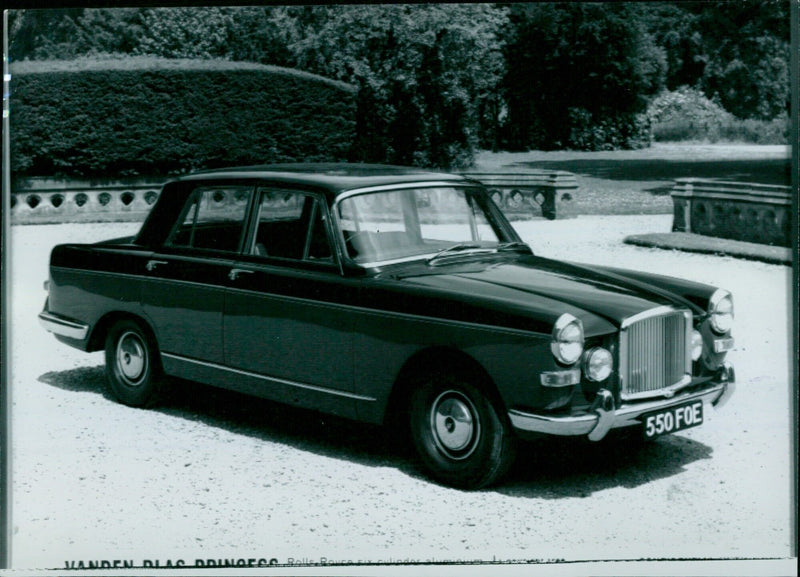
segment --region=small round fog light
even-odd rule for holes
[[[691,357],[693,361],[697,361],[700,357],[702,353],[703,347],[703,339],[701,334],[698,330],[693,330],[691,337]]]
[[[587,379],[597,382],[607,379],[611,373],[613,368],[613,358],[610,352],[606,349],[599,347],[595,347],[586,352],[583,363],[583,368]]]

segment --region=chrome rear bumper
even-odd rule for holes
[[[79,340],[84,340],[88,333],[89,328],[87,324],[55,315],[43,310],[38,316],[41,326],[48,331],[61,336]]]
[[[574,436],[587,435],[590,440],[599,441],[613,428],[625,427],[641,424],[638,419],[644,414],[689,402],[700,400],[719,408],[730,398],[735,388],[735,374],[732,366],[727,363],[721,372],[721,378],[700,391],[684,392],[671,397],[631,403],[624,403],[619,406],[615,406],[614,396],[608,391],[602,388],[591,408],[583,412],[566,415],[538,414],[513,409],[509,411],[509,417],[513,426],[523,432],[565,436]]]

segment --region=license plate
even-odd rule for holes
[[[673,433],[682,430],[700,425],[703,421],[703,402],[698,400],[693,402],[668,408],[663,410],[642,415],[643,429],[644,438],[650,439],[665,434]]]

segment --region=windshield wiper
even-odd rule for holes
[[[442,249],[427,259],[429,264],[435,260],[453,253],[468,251],[488,252],[492,252],[510,250],[521,250],[532,255],[532,251],[526,243],[518,241],[512,241],[499,244],[495,246],[486,246],[481,244],[465,242],[456,244]]]
[[[482,246],[480,244],[464,242],[449,246],[440,250],[426,260],[427,263],[430,263],[437,259],[447,255],[447,254],[461,252],[461,251],[481,249],[484,250],[494,250],[494,247],[490,248]]]
[[[520,241],[512,241],[499,244],[496,248],[498,251],[509,250],[517,250],[524,249],[521,251],[532,254],[532,250],[528,244],[524,242]]]

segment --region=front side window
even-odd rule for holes
[[[333,262],[332,255],[326,229],[326,212],[321,200],[307,193],[262,187],[258,189],[258,221],[252,245],[249,252],[254,255],[275,258],[320,262]]]
[[[491,222],[486,212],[486,205],[466,189],[453,187],[430,187],[426,188],[415,188],[359,194],[345,198],[338,205],[337,214],[349,257],[359,263],[380,262],[434,254],[455,245],[466,244],[472,246],[490,248],[499,244],[502,234]]]

